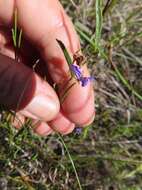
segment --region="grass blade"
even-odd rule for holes
[[[17,24],[17,9],[15,9],[14,16],[14,28],[12,30],[12,36],[15,49],[17,46],[17,29],[18,31]]]
[[[111,55],[109,57],[109,61],[114,69],[117,75],[121,81],[128,89],[129,90],[141,101],[142,101],[142,95],[141,95],[138,93],[136,91],[129,83],[123,76],[119,70],[114,64],[112,60]]]
[[[93,39],[90,38],[92,37],[88,35],[84,32],[77,26],[76,25],[76,29],[80,36],[87,42],[91,45],[94,50],[96,46],[95,47],[95,43]]]
[[[22,47],[21,46],[22,38],[22,34],[23,32],[21,28],[20,30],[18,42],[18,48]]]
[[[102,0],[96,0],[95,13],[96,11],[96,24],[95,39],[95,45],[96,51],[100,49],[100,41],[101,37],[102,25],[103,20],[102,11]]]
[[[13,28],[12,31],[12,36],[14,47],[16,47],[16,43],[15,32]]]
[[[108,0],[106,4],[104,9],[103,10],[103,16],[104,16],[110,11],[111,11],[116,4],[118,0]]]
[[[142,101],[142,95],[141,95],[134,90],[134,89],[123,76],[117,68],[116,67],[114,68],[117,75],[122,82],[134,95],[141,101]]]
[[[75,165],[70,153],[67,146],[64,141],[61,135],[59,134],[58,133],[59,138],[61,141],[67,153],[73,168],[77,181],[78,182],[79,190],[82,190],[81,184],[79,178]]]

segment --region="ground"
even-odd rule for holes
[[[13,190],[17,189],[24,190],[80,190],[73,165],[76,169],[82,189],[87,190],[142,190],[142,74],[142,14],[142,6],[140,0],[104,0],[101,8],[103,11],[103,18],[101,22],[99,13],[98,15],[99,19],[97,24],[95,3],[102,1],[94,0],[67,0],[62,0],[63,5],[68,13],[71,17],[81,39],[82,50],[87,60],[91,73],[95,78],[94,86],[95,96],[96,117],[92,125],[83,130],[81,134],[74,132],[70,135],[61,137],[57,134],[42,138],[32,133],[30,121],[30,119],[19,132],[11,126],[10,117],[10,113],[1,110],[2,116],[0,124],[0,189],[5,190]],[[104,6],[108,3],[109,6]]]

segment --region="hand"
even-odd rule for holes
[[[0,3],[0,53],[4,55],[0,55],[0,104],[2,104],[8,108],[17,111],[17,117],[19,117],[24,123],[25,117],[29,117],[33,119],[33,122],[39,121],[34,129],[39,135],[46,135],[54,131],[57,131],[63,134],[68,134],[75,128],[75,124],[82,126],[88,125],[93,121],[95,113],[94,110],[94,95],[92,85],[91,83],[84,87],[77,83],[71,88],[68,95],[62,105],[60,105],[59,99],[50,82],[50,78],[47,82],[39,77],[42,76],[51,77],[53,82],[57,84],[62,89],[64,89],[64,85],[68,80],[68,71],[69,69],[63,54],[56,40],[57,39],[61,40],[65,45],[70,53],[71,56],[80,49],[80,44],[72,23],[58,0],[45,0],[41,2],[40,0],[13,0],[9,1],[1,0]],[[11,30],[15,8],[16,6],[18,13],[18,25],[23,31],[26,42],[23,42],[21,51],[20,52],[20,63],[15,63],[14,58],[14,48],[12,47]],[[40,58],[40,62],[37,65],[37,74],[30,68],[31,64],[33,66],[37,58]],[[83,67],[83,71],[88,77],[89,73],[85,64]],[[14,124],[18,127],[19,124]]]

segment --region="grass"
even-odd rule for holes
[[[82,190],[81,184],[79,178],[75,165],[71,155],[67,146],[63,139],[63,138],[59,133],[59,137],[67,153],[72,165],[72,167],[74,171],[76,178],[76,179],[78,183],[79,189]]]
[[[142,7],[140,1],[127,0],[118,1],[114,0],[106,1],[93,0],[87,1],[69,1],[61,0],[68,13],[72,18],[81,39],[82,49],[87,58],[89,67],[91,72],[97,79],[94,85],[96,100],[96,118],[93,125],[87,128],[79,135],[75,133],[63,137],[63,142],[57,134],[48,137],[42,138],[32,133],[30,120],[26,122],[19,132],[11,126],[10,117],[8,113],[1,110],[2,115],[0,127],[0,189],[14,189],[63,190],[79,190],[78,182],[74,173],[76,171],[83,190],[142,190],[142,93],[142,77],[141,73],[142,59],[141,53],[142,45],[141,36],[142,38],[142,25],[141,21],[142,15],[141,11]],[[74,164],[76,169],[72,168]]]
[[[22,44],[22,30],[21,28],[19,32],[18,27],[18,21],[17,8],[14,13],[14,22],[12,30],[12,35],[13,43],[15,51],[15,60],[19,61],[18,60],[18,56],[19,50]]]

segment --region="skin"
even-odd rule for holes
[[[0,101],[9,108],[17,111],[17,116],[23,124],[26,116],[32,118],[35,125],[34,131],[41,135],[47,135],[55,131],[57,131],[63,134],[67,134],[73,131],[75,127],[75,124],[82,126],[90,124],[94,119],[95,114],[94,107],[94,95],[92,85],[91,83],[84,87],[77,83],[70,89],[69,93],[64,102],[60,104],[59,99],[51,84],[51,78],[53,83],[58,84],[59,91],[59,95],[62,95],[65,87],[68,83],[69,75],[68,73],[69,69],[62,52],[56,41],[57,38],[64,43],[70,53],[71,56],[80,49],[80,45],[79,40],[72,23],[58,0],[44,0],[41,4],[41,0],[0,0],[0,53],[9,57],[14,58],[14,49],[13,49],[9,32],[12,25],[14,11],[16,6],[18,13],[18,24],[22,29],[27,42],[22,46],[23,50],[20,53],[20,61],[22,64],[13,67],[7,65],[4,61],[0,61],[0,93],[3,91],[4,96],[0,95]],[[33,70],[28,68],[32,65],[32,60],[34,56],[40,57],[40,65],[37,70],[37,75]],[[28,84],[25,89],[25,93],[18,102],[19,102],[17,107],[17,97],[19,97],[19,93],[24,90],[20,88],[25,86]],[[82,69],[85,76],[89,76],[89,72],[85,64]],[[48,82],[41,78],[43,72],[47,77],[50,75]],[[12,124],[18,128],[20,127],[19,122],[15,120]],[[17,88],[12,88],[13,84]],[[11,94],[11,89],[15,91]],[[71,84],[74,81],[70,81]]]

